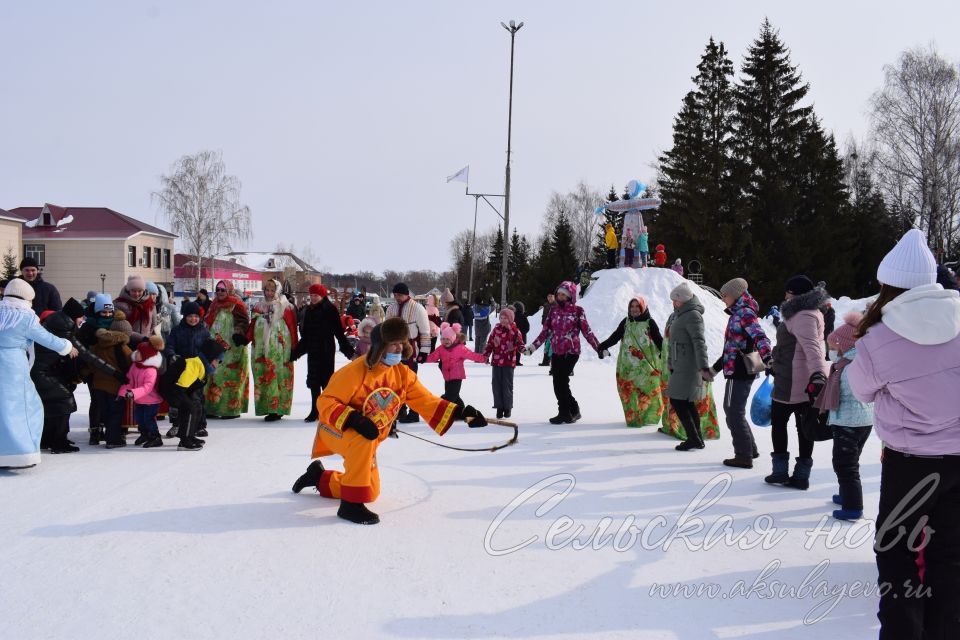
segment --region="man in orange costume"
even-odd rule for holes
[[[335,373],[317,401],[319,423],[312,450],[312,459],[339,453],[344,458],[344,472],[325,470],[320,460],[312,461],[306,471],[293,485],[293,492],[298,493],[304,488],[314,485],[322,496],[342,500],[337,516],[359,524],[377,524],[380,518],[365,505],[379,496],[380,484],[376,455],[379,444],[388,437],[390,428],[404,403],[423,416],[438,435],[444,435],[456,419],[466,420],[472,428],[487,425],[483,416],[471,406],[460,407],[430,393],[419,381],[416,373],[400,362],[410,358],[412,352],[406,323],[400,317],[389,318],[372,331],[370,349],[364,358],[355,360]],[[364,414],[365,402],[368,414],[370,407],[369,398],[375,390],[374,398],[381,401],[369,418]]]

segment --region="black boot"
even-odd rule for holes
[[[807,490],[809,487],[809,479],[812,466],[812,458],[796,458],[795,461],[796,462],[793,474],[785,485],[802,490]]]
[[[99,445],[104,438],[103,428],[99,426],[94,427],[89,428],[90,437],[89,441],[89,445],[94,446]]]
[[[321,392],[312,387],[311,388],[311,396],[312,400],[311,405],[311,409],[308,415],[304,418],[304,422],[316,422],[318,419],[318,415],[316,406],[317,404],[317,400]]]
[[[497,419],[501,419],[504,417],[504,413],[503,409],[498,408],[496,412],[496,417]]]
[[[315,460],[309,464],[305,472],[294,483],[292,489],[293,493],[299,493],[303,489],[310,486],[317,487],[320,481],[324,468],[320,460]]]
[[[398,422],[405,424],[420,422],[420,418],[419,414],[411,410],[408,410],[405,416],[399,417]]]
[[[790,478],[789,473],[789,452],[781,453],[771,453],[773,473],[765,477],[765,482],[772,484],[785,484],[789,482]]]
[[[338,517],[348,520],[357,524],[369,525],[378,524],[380,520],[377,514],[371,511],[362,503],[355,503],[342,500],[337,513]]]
[[[570,414],[573,422],[577,421],[582,418],[580,411],[578,403],[574,400],[571,404]]]
[[[264,421],[267,422],[279,421],[282,417],[280,414],[270,413],[272,414],[268,414],[264,417]]]

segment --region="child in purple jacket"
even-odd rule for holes
[[[460,393],[462,382],[466,377],[464,364],[466,360],[482,363],[486,361],[485,357],[472,351],[465,346],[466,336],[460,331],[461,325],[457,323],[451,325],[445,322],[441,326],[440,334],[442,346],[431,353],[427,358],[426,362],[433,363],[439,361],[441,370],[445,383],[445,391],[441,397],[460,406],[464,405]]]

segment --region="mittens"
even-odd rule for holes
[[[350,428],[369,440],[373,440],[377,439],[379,435],[379,431],[376,425],[369,419],[357,411],[353,411],[349,416],[345,422],[345,428]]]
[[[473,428],[478,427],[485,427],[488,423],[482,414],[472,406],[468,405],[463,407],[459,407],[455,415],[456,418],[467,422],[468,426]]]

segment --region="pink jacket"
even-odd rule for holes
[[[887,446],[899,452],[918,455],[960,455],[960,404],[956,397],[960,384],[960,298],[956,291],[945,291],[937,284],[912,288],[883,307],[883,320],[869,329],[867,334],[856,342],[857,356],[846,369],[853,393],[861,401],[874,403],[875,431]]]
[[[158,386],[158,369],[163,360],[159,354],[140,362],[134,362],[127,373],[128,383],[121,386],[118,392],[119,397],[124,397],[127,391],[132,391],[135,403],[139,405],[149,405],[160,404],[163,400],[159,393]]]
[[[483,364],[486,360],[484,356],[474,352],[461,343],[457,343],[451,347],[439,346],[427,357],[427,362],[434,363],[439,361],[441,366],[441,372],[445,381],[462,380],[466,378],[464,366],[464,361],[469,360]]]
[[[490,363],[494,366],[515,368],[516,364],[516,353],[524,348],[523,337],[516,325],[512,323],[508,328],[498,322],[488,338],[484,352],[484,357],[492,357]]]
[[[567,281],[559,285],[574,293],[572,300],[562,303],[558,303],[552,307],[540,333],[531,345],[535,351],[550,337],[552,353],[558,355],[574,354],[579,355],[581,351],[580,337],[581,331],[593,349],[598,349],[599,343],[587,322],[584,310],[576,304],[576,286],[571,282]]]

